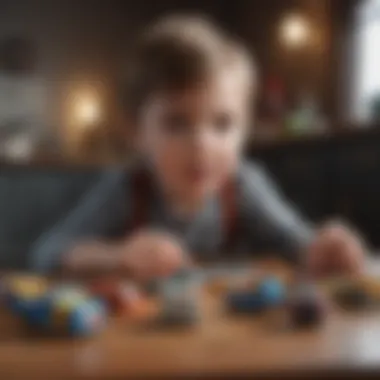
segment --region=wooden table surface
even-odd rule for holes
[[[102,336],[85,341],[59,340],[30,336],[19,322],[5,313],[0,313],[0,379],[83,379],[91,378],[100,379],[162,378],[246,378],[256,376],[272,378],[316,375],[340,375],[345,378],[371,374],[380,376],[380,312],[350,313],[334,310],[324,326],[315,330],[294,332],[273,328],[271,314],[258,317],[232,317],[225,314],[217,297],[206,296],[204,303],[204,317],[200,325],[188,330],[171,330],[155,329],[137,320],[114,320]]]

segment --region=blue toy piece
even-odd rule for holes
[[[47,325],[50,317],[50,303],[51,305],[50,299],[48,293],[47,293],[40,297],[41,298],[36,299],[32,302],[30,302],[28,306],[24,308],[22,315],[24,319],[28,324],[38,326]]]
[[[11,312],[22,317],[27,313],[29,309],[47,293],[48,285],[44,279],[38,277],[28,276],[20,276],[20,275],[8,279],[4,286],[4,292],[5,304]]]
[[[54,332],[58,332],[77,337],[84,336],[93,335],[103,330],[106,324],[106,310],[103,304],[99,301],[91,297],[84,291],[79,288],[70,286],[68,287],[61,287],[54,290],[48,296],[47,309],[48,313],[45,317],[45,321],[41,318],[42,325]],[[44,317],[42,312],[40,317]]]
[[[266,278],[256,288],[242,291],[229,293],[226,300],[228,309],[235,312],[242,313],[255,313],[278,305],[284,302],[285,298],[285,289],[282,283],[278,280],[274,278]]]
[[[68,287],[58,287],[45,294],[41,298],[36,299],[25,308],[23,315],[25,319],[30,325],[51,333],[76,337],[80,337],[93,335],[103,330],[106,324],[106,310],[103,304],[94,298],[90,298],[87,293],[79,288],[70,286]]]
[[[227,306],[230,311],[241,313],[252,313],[260,311],[263,309],[264,305],[261,298],[259,297],[257,293],[250,290],[251,291],[246,291],[234,292],[227,295],[226,300]]]
[[[283,284],[277,279],[273,277],[270,277],[261,282],[258,287],[257,291],[261,296],[266,307],[276,306],[284,302],[286,294],[285,288]]]
[[[75,285],[60,286],[50,289],[46,280],[40,277],[28,276],[15,276],[8,279],[5,283],[5,287],[4,296],[6,305],[11,312],[22,318],[30,325],[49,332],[73,336],[86,336],[95,334],[101,331],[104,327],[106,323],[106,309],[102,303],[88,294],[84,289]]]
[[[88,301],[79,305],[74,309],[73,309],[68,318],[67,330],[69,335],[77,337],[90,336],[98,333],[103,330],[106,324],[106,313],[104,305],[96,300],[88,300]]]

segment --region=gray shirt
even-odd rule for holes
[[[299,254],[312,237],[313,230],[284,199],[261,167],[254,163],[241,163],[238,172],[236,188],[238,228],[236,245],[232,250],[237,253],[275,252],[290,260],[297,260]],[[63,256],[73,245],[84,240],[115,239],[128,235],[128,227],[131,217],[131,209],[132,201],[128,169],[115,168],[104,174],[97,185],[87,193],[76,209],[38,240],[31,253],[33,269],[40,271],[48,271],[60,266]],[[149,224],[147,228],[164,230],[177,235],[190,252],[196,254],[202,259],[216,259],[223,251],[224,237],[220,198],[209,199],[199,213],[190,220],[180,220],[172,215],[157,192],[149,203]]]

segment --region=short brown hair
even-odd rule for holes
[[[160,20],[143,34],[136,45],[129,69],[125,97],[129,114],[135,118],[138,114],[140,109],[147,97],[153,92],[163,90],[180,90],[206,81],[212,73],[223,66],[229,65],[235,69],[243,71],[247,76],[244,81],[248,86],[250,94],[255,75],[254,64],[249,54],[244,48],[207,19],[197,16],[171,16]]]

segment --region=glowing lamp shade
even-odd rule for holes
[[[286,46],[291,47],[298,47],[304,45],[308,40],[310,36],[310,29],[308,24],[304,18],[298,15],[288,15],[283,21],[280,28],[280,35],[283,42]]]
[[[78,125],[85,127],[93,125],[99,122],[101,118],[101,110],[99,100],[94,94],[84,94],[76,97],[74,105],[74,116]]]

